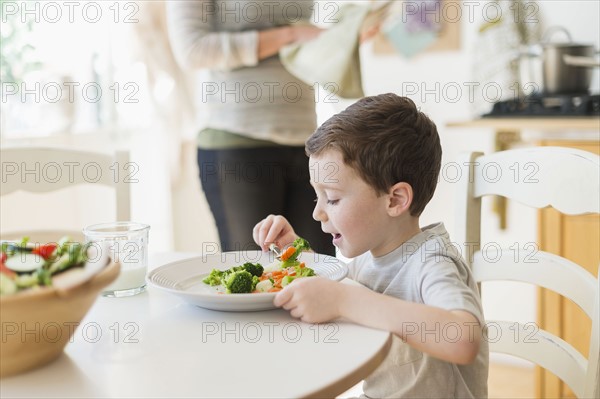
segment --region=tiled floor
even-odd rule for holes
[[[505,399],[516,398],[523,399],[535,397],[534,373],[534,368],[518,367],[496,363],[491,363],[488,384],[488,393],[490,399]],[[338,397],[339,398],[349,398],[359,396],[362,392],[362,382]]]

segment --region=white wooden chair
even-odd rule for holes
[[[0,191],[0,195],[4,196],[17,191],[22,191],[36,193],[44,193],[84,184],[95,184],[114,188],[116,205],[115,221],[130,221],[130,187],[124,172],[124,168],[129,162],[129,154],[125,151],[119,151],[113,154],[49,147],[9,147],[0,149],[0,160],[2,164],[2,183]],[[63,235],[69,235],[76,239],[82,239],[82,232],[75,232],[58,228],[52,231],[38,231],[34,234],[38,240],[49,242]],[[31,234],[24,225],[23,231],[12,232],[8,235],[14,237]],[[8,238],[5,233],[3,238]]]
[[[487,325],[501,330],[494,332],[496,339],[490,341],[490,351],[508,354],[530,361],[550,371],[567,384],[578,398],[600,398],[599,377],[600,339],[599,320],[599,290],[598,279],[582,267],[561,257],[541,251],[533,256],[515,256],[515,249],[497,250],[484,254],[480,252],[481,198],[488,195],[500,195],[536,208],[551,206],[563,213],[573,215],[600,212],[600,161],[597,155],[579,150],[555,147],[538,147],[511,150],[484,155],[480,153],[466,153],[458,162],[463,169],[457,192],[457,234],[453,238],[462,245],[466,259],[472,268],[474,277],[477,282],[504,280],[524,282],[550,289],[571,300],[583,310],[592,321],[591,341],[587,358],[562,339],[543,330],[538,330],[534,335],[520,323],[487,320]],[[515,334],[515,325],[519,327],[519,335]]]

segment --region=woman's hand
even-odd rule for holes
[[[360,31],[359,40],[359,44],[362,44],[374,38],[380,31],[381,27],[380,23],[375,25],[367,28],[365,28]]]
[[[312,25],[289,25],[291,26],[286,26],[259,31],[258,56],[259,60],[261,60],[272,56],[278,53],[283,46],[294,43],[303,43],[311,40],[319,36],[324,30]]]
[[[304,43],[314,39],[318,37],[324,30],[320,28],[313,25],[290,25],[292,32],[293,43]]]
[[[298,237],[291,225],[283,216],[277,215],[270,215],[255,225],[253,229],[253,239],[264,251],[268,251],[270,244],[274,243],[281,248],[294,242],[294,240]]]

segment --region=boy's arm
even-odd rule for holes
[[[291,311],[292,316],[301,318],[305,322],[316,323],[329,321],[341,317],[362,325],[392,332],[416,349],[435,357],[455,364],[467,364],[473,361],[478,354],[481,337],[481,325],[471,313],[459,310],[452,311],[407,301],[374,292],[366,288],[342,284],[319,278],[307,278],[296,281],[278,294],[274,304]]]
[[[377,293],[361,287],[345,286],[340,303],[340,316],[364,325],[392,332],[416,349],[440,359],[457,364],[467,364],[472,362],[478,354],[481,337],[481,326],[475,316],[468,312],[460,310],[451,311],[418,303],[410,302],[393,297]]]

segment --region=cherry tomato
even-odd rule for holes
[[[0,263],[0,272],[3,273],[9,277],[12,278],[16,276],[16,273],[9,269],[5,266],[4,261],[5,257],[2,257],[3,261],[1,262]]]
[[[58,244],[54,243],[50,243],[48,244],[42,245],[33,249],[32,253],[34,254],[38,254],[39,255],[45,259],[47,259],[52,256]]]

